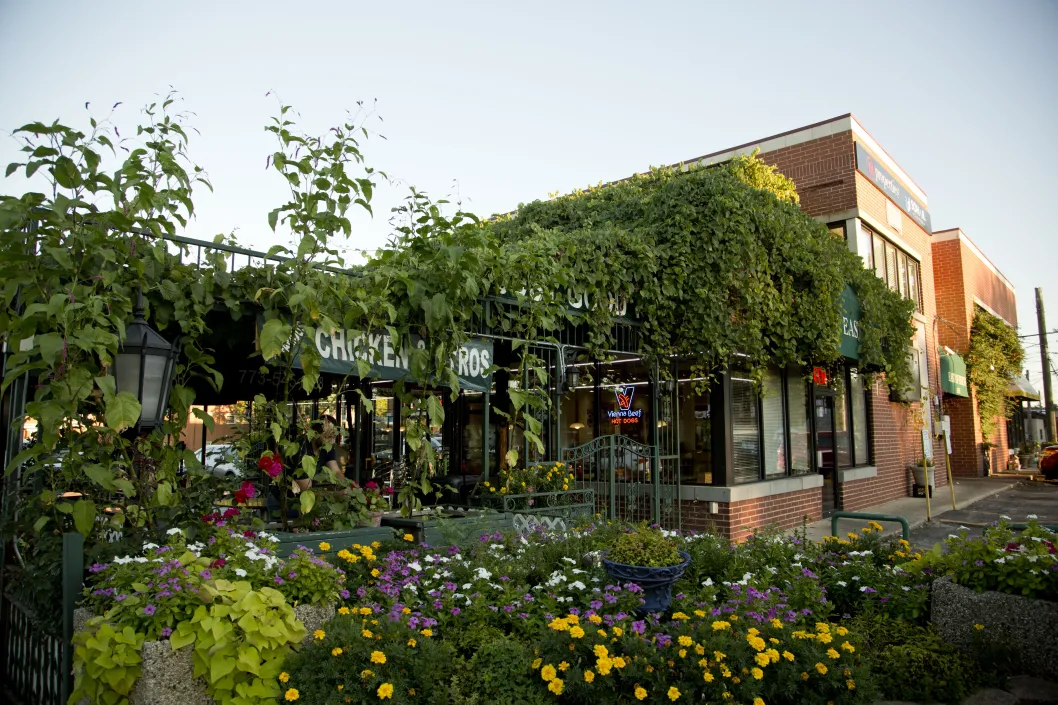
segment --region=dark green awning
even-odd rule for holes
[[[941,370],[941,382],[943,392],[962,397],[970,397],[967,382],[966,364],[959,354],[953,352],[940,356]]]

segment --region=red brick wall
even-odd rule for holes
[[[778,170],[795,182],[800,199],[801,208],[810,216],[819,216],[851,209],[856,206],[856,189],[853,175],[855,168],[855,151],[852,131],[847,131],[758,155],[764,162],[776,166]]]
[[[708,502],[681,501],[682,527],[687,530],[702,531],[710,530],[728,537],[733,541],[740,541],[762,528],[772,527],[786,529],[797,527],[804,521],[813,522],[822,518],[822,496],[821,487],[731,503],[718,503],[718,514],[708,513]]]

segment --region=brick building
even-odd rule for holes
[[[998,317],[1012,327],[1017,328],[1016,294],[1014,286],[960,228],[934,232],[932,246],[939,343],[948,355],[943,356],[943,413],[950,417],[952,450],[951,459],[953,476],[976,477],[986,474],[985,459],[987,455],[992,472],[1001,469],[1009,456],[1009,449],[1017,447],[1019,441],[1008,439],[1006,423],[999,423],[994,439],[983,438],[974,391],[965,383],[965,367],[960,357],[969,351],[971,325],[977,309],[982,309]],[[987,453],[981,445],[987,440],[997,445]]]
[[[910,466],[921,462],[924,444],[932,452],[941,408],[932,236],[927,195],[850,113],[828,120],[690,160],[686,164],[710,165],[759,150],[759,157],[796,182],[802,209],[842,236],[863,261],[899,293],[915,302],[914,325],[917,330],[910,347],[917,382],[901,403],[892,400],[882,380],[865,389],[857,368],[855,339],[846,353],[845,380],[811,379],[804,389],[791,387],[797,371],[780,371],[783,405],[773,423],[782,424],[791,456],[803,455],[799,464],[790,459],[784,472],[772,474],[763,453],[759,477],[744,475],[729,486],[680,484],[683,524],[689,528],[717,527],[737,540],[761,525],[796,526],[805,517],[812,521],[835,509],[854,510],[909,495],[913,483]],[[769,433],[766,394],[759,410],[765,440]],[[858,302],[845,304],[848,317],[858,316]],[[801,396],[806,396],[807,418],[802,415]],[[937,485],[947,484],[938,471]]]

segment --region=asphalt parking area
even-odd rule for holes
[[[960,526],[965,526],[972,535],[980,535],[986,526],[1004,516],[1009,517],[1012,523],[1026,523],[1028,515],[1035,515],[1041,524],[1058,525],[1058,485],[1026,481],[1010,489],[980,500],[965,508],[946,512],[933,520],[912,530],[911,543],[916,549],[929,550],[938,542],[942,542],[950,535],[956,533]],[[942,487],[934,496],[933,500],[937,506],[942,506],[947,498]]]

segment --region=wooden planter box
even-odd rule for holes
[[[312,549],[315,553],[320,553],[319,544],[324,541],[329,544],[331,553],[350,548],[353,544],[368,545],[374,542],[392,541],[395,537],[394,529],[383,527],[361,527],[340,530],[298,533],[275,531],[268,531],[279,539],[279,543],[275,547],[277,556],[281,558],[289,557],[298,546],[304,546]]]
[[[481,496],[481,502],[483,506],[512,514],[513,526],[520,533],[529,533],[539,527],[552,531],[565,531],[579,525],[590,521],[595,512],[595,489],[577,489],[566,491],[506,495],[488,494]]]
[[[382,519],[383,528],[392,527],[400,534],[412,534],[413,543],[440,546],[464,544],[477,539],[484,534],[513,530],[513,519],[511,514],[506,512],[497,512],[465,507],[461,508],[449,507],[437,512],[422,513],[404,517],[397,513],[386,513]]]

